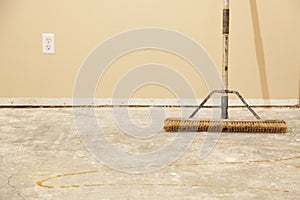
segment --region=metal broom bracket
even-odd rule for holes
[[[209,94],[201,103],[197,108],[189,117],[189,118],[193,118],[198,112],[212,96],[217,93],[222,94],[226,94],[227,98],[228,96],[228,94],[233,94],[237,95],[242,102],[249,111],[253,114],[256,119],[262,119],[259,116],[251,107],[245,100],[238,91],[234,90],[214,90],[209,93]],[[224,108],[225,109],[228,110],[228,104],[225,104],[225,106],[222,98],[221,100],[221,104],[222,112]],[[226,119],[228,118],[223,118],[223,112],[222,113],[221,119]],[[225,95],[221,96],[224,97]],[[228,103],[228,102],[229,101],[225,102]],[[225,108],[223,107],[226,106]]]

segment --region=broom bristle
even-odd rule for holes
[[[284,120],[258,120],[254,121],[232,120],[207,120],[185,119],[169,118],[165,120],[164,127],[165,131],[170,132],[238,132],[261,133],[283,133],[287,132],[287,126]]]

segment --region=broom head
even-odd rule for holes
[[[256,133],[283,133],[287,132],[287,126],[284,120],[254,120],[250,121],[238,120],[206,120],[192,119],[170,118],[166,118],[164,125],[164,130],[168,132],[233,132]]]

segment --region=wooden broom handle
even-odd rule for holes
[[[229,6],[229,0],[224,0],[223,15],[223,57],[222,76],[224,87],[227,91],[228,89],[228,67],[229,41],[229,17],[230,13]]]
[[[222,74],[223,86],[225,90],[228,91],[228,61],[229,41],[229,17],[230,13],[229,6],[229,0],[224,0],[223,15],[223,57]],[[227,92],[224,92],[221,98],[221,105],[222,109],[221,116],[222,119],[227,119],[229,118],[228,113],[228,96]]]

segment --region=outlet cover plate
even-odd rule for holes
[[[42,36],[42,42],[43,48],[42,50],[44,54],[51,54],[55,53],[55,40],[54,33],[43,33]]]

